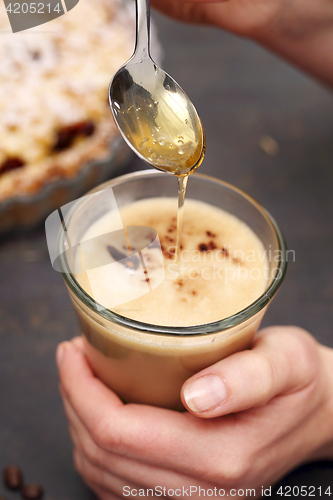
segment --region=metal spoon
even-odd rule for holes
[[[136,19],[137,23],[135,52],[129,61],[119,69],[112,79],[109,92],[110,104],[115,121],[124,139],[137,155],[157,169],[169,172],[179,176],[185,176],[194,171],[202,162],[205,149],[205,137],[201,121],[191,101],[174,79],[156,65],[150,55],[150,13],[149,0],[136,0]]]

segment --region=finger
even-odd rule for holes
[[[77,391],[80,396],[84,391],[91,392],[96,391],[96,403],[102,403],[101,410],[110,405],[117,406],[123,406],[121,400],[96,377],[90,368],[83,350],[83,345],[80,338],[76,338],[72,342],[64,342],[58,346],[56,356],[60,379],[62,388],[69,399]],[[96,417],[96,412],[88,412],[92,407],[91,403],[87,401],[83,407],[89,414],[93,413]]]
[[[196,463],[196,472],[202,471],[206,481],[216,481],[214,470],[215,462],[213,450],[229,449],[232,433],[234,444],[243,440],[242,433],[235,433],[233,417],[226,417],[220,421],[206,422],[186,412],[178,412],[142,405],[132,404],[124,405],[115,394],[94,376],[82,352],[69,342],[62,346],[63,351],[58,352],[59,370],[62,388],[73,409],[85,427],[98,448],[135,460],[192,477],[193,473],[193,463]],[[225,454],[223,470],[218,471],[220,480],[229,477],[230,461],[227,454]],[[216,437],[219,426],[224,428],[217,441]]]
[[[61,386],[67,399],[97,445],[101,447],[129,457],[143,457],[143,451],[147,450],[147,458],[153,461],[150,452],[157,456],[156,445],[158,441],[176,442],[177,438],[170,435],[174,421],[183,421],[184,419],[181,413],[165,410],[144,405],[124,405],[115,393],[105,386],[93,373],[83,352],[70,342],[65,342],[58,347],[57,358]],[[186,421],[182,424],[186,429]]]
[[[83,338],[78,336],[76,337],[74,337],[71,341],[74,345],[84,353],[85,352]]]
[[[90,489],[96,493],[97,497],[101,500],[118,500],[122,497],[112,492],[93,482],[89,481],[89,479],[84,476],[83,469],[83,462],[80,455],[79,451],[74,450],[73,457],[75,468],[78,473],[82,478],[85,483]]]
[[[127,491],[138,492],[138,490],[143,488],[142,485],[131,482],[111,473],[100,467],[96,466],[87,460],[87,459],[77,448],[74,453],[74,461],[76,469],[83,478],[86,483],[87,484],[94,489],[99,488],[108,493],[122,498]]]
[[[137,496],[151,497],[155,498],[159,497],[166,498],[177,497],[182,496],[183,491],[186,497],[190,491],[199,491],[199,487],[206,490],[212,490],[212,484],[198,484],[192,481],[188,482],[184,481],[178,484],[170,482],[166,485],[160,483],[142,484],[140,477],[140,482],[124,480],[113,474],[107,473],[92,464],[82,455],[76,451],[75,458],[76,467],[80,475],[82,475],[86,483],[95,489],[96,487],[119,496],[133,498]]]
[[[308,385],[316,376],[318,364],[317,357],[317,348],[314,340],[307,332],[295,327],[272,327],[261,331],[258,335],[252,349],[234,354],[207,368],[186,381],[182,389],[182,401],[189,411],[200,417],[209,418],[242,411],[250,408],[264,405],[275,396],[298,390]]]
[[[64,397],[64,406],[70,425],[70,432],[74,446],[91,464],[123,479],[128,484],[133,483],[137,483],[139,478],[140,487],[153,489],[158,485],[165,487],[167,491],[172,488],[182,491],[183,488],[198,487],[209,489],[212,485],[204,481],[199,482],[192,477],[176,473],[170,469],[162,468],[124,457],[120,455],[98,448],[76,414],[68,401]]]
[[[96,494],[99,500],[123,500],[123,497],[120,497],[112,494],[96,486],[95,488],[91,487]]]
[[[173,0],[152,0],[151,5],[158,10],[169,16],[177,19],[181,21],[199,24],[214,24],[214,14],[216,19],[219,13],[220,5],[228,2],[230,0],[215,0],[209,1],[193,0],[189,1]]]

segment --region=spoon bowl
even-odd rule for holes
[[[173,78],[157,66],[150,56],[149,47],[149,0],[137,0],[137,38],[135,51],[130,60],[117,71],[112,80],[109,93],[110,104],[114,119],[124,139],[137,155],[155,168],[180,176],[185,176],[197,169],[203,160],[205,148],[205,137],[201,121],[195,108],[189,98]]]

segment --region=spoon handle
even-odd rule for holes
[[[150,58],[150,0],[136,0],[136,37],[135,54],[142,58]]]

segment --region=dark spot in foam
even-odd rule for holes
[[[202,243],[198,245],[199,250],[204,252],[208,251],[208,247],[207,244],[203,243]]]
[[[214,241],[212,239],[210,242],[206,243],[202,243],[198,245],[199,250],[205,252],[209,250],[213,250],[217,248],[217,247]]]
[[[33,51],[30,54],[32,59],[35,60],[39,60],[41,57],[41,53],[37,50]]]
[[[170,259],[175,255],[175,248],[169,248],[167,252],[167,253],[166,257]]]

